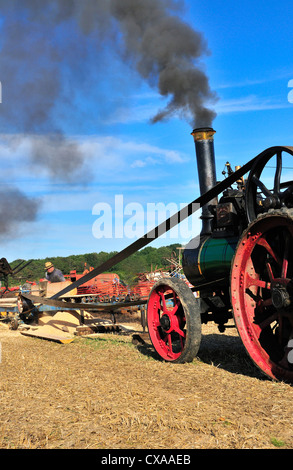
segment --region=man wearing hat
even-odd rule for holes
[[[65,279],[62,272],[58,269],[57,270],[51,262],[47,262],[45,263],[46,275],[46,279],[51,282],[60,282],[65,281]]]

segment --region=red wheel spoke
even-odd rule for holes
[[[174,325],[173,330],[175,332],[179,334],[179,336],[184,338],[185,336],[185,332],[181,329],[179,325],[177,326],[178,325]]]
[[[266,239],[262,237],[263,238],[259,238],[257,242],[257,245],[259,245],[265,248],[268,252],[279,265],[283,264],[282,263],[280,259],[277,254],[275,254],[272,248],[269,244]]]
[[[180,305],[180,301],[177,299],[176,303],[173,309],[169,312],[170,316],[174,316],[176,313]]]
[[[183,344],[182,341],[183,338],[185,338],[185,332],[178,327],[179,328],[175,328],[174,331],[179,334],[181,342],[181,344]]]
[[[286,278],[287,274],[288,266],[289,245],[289,239],[288,234],[285,239],[285,244],[283,260],[282,265],[282,269],[281,276],[282,278]]]
[[[165,345],[165,347],[166,353],[169,358],[172,358],[174,353],[173,354],[172,343],[171,335],[169,332],[162,340]]]
[[[267,270],[269,275],[270,281],[273,281],[274,279],[274,277],[270,263],[267,262],[266,265]]]
[[[176,332],[179,334],[180,340],[181,350],[184,346],[184,341],[185,335],[183,331],[178,328],[175,328],[171,330],[173,331],[168,332],[163,340],[166,346],[167,350],[167,355],[169,358],[173,358],[174,354],[175,354],[173,350],[172,333]]]
[[[172,338],[171,334],[168,334],[168,348],[167,355],[171,358],[175,357],[174,356],[174,354],[173,347]]]
[[[252,286],[256,286],[258,287],[270,289],[270,284],[264,281],[251,277],[247,272],[246,274],[245,280],[246,284],[247,289],[248,288]]]
[[[167,309],[165,296],[165,292],[161,291],[159,291],[159,295],[160,295],[162,302],[163,309],[162,307],[163,314],[164,313],[166,313]]]
[[[288,266],[288,261],[289,260],[285,259],[283,261],[282,267],[282,271],[281,276],[282,278],[286,278],[287,274]]]

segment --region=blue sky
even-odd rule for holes
[[[19,258],[27,259],[105,251],[119,251],[135,240],[128,237],[95,238],[92,228],[98,218],[94,208],[97,204],[106,203],[113,211],[113,227],[120,219],[120,214],[115,214],[115,196],[123,197],[124,207],[141,207],[143,212],[138,219],[142,235],[147,227],[144,218],[148,203],[160,203],[176,205],[187,204],[199,195],[197,169],[190,123],[176,115],[165,122],[151,124],[150,120],[166,102],[153,87],[146,83],[128,63],[105,41],[102,51],[96,51],[90,35],[81,41],[77,25],[73,22],[61,23],[55,28],[46,25],[36,41],[38,30],[28,24],[31,35],[26,44],[31,50],[23,51],[20,43],[12,48],[9,57],[15,70],[19,70],[19,76],[14,78],[12,91],[4,67],[6,63],[0,52],[0,79],[2,86],[2,102],[0,106],[0,152],[2,188],[10,187],[17,188],[28,197],[38,201],[39,207],[36,220],[15,224],[9,234],[1,237],[1,257],[6,257],[10,262]],[[176,14],[204,36],[211,54],[201,57],[202,65],[209,79],[211,88],[218,96],[218,101],[212,106],[218,114],[214,121],[217,176],[219,180],[226,161],[230,161],[232,166],[243,164],[268,147],[275,145],[292,145],[293,104],[288,101],[289,80],[293,79],[293,41],[290,23],[293,11],[290,2],[270,1],[265,2],[212,0],[206,2],[185,0],[185,10],[179,9]],[[66,179],[34,159],[32,165],[32,147],[44,148],[44,158],[49,159],[56,149],[42,127],[30,129],[25,118],[37,108],[41,93],[38,83],[24,82],[30,70],[37,62],[42,72],[42,57],[52,57],[55,50],[59,58],[53,60],[56,71],[56,86],[62,87],[62,95],[51,104],[47,95],[51,115],[50,123],[61,132],[68,148],[75,145],[85,157],[84,166],[77,166]],[[2,17],[1,53],[9,51],[7,34],[14,34],[14,29],[5,27],[10,22],[18,24],[19,10],[5,7]],[[151,246],[186,243],[187,239],[180,233],[179,239],[173,236],[160,239]],[[121,227],[129,221],[129,215],[125,214]],[[8,120],[1,108],[11,113]],[[8,103],[12,92],[16,102]],[[22,116],[21,120],[13,119],[16,113]],[[200,227],[196,220],[193,227]],[[48,44],[45,39],[49,31]]]

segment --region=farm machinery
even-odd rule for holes
[[[76,290],[76,296],[72,296],[76,301],[104,303],[115,302],[135,301],[149,298],[148,297],[149,293],[157,278],[167,275],[163,270],[152,270],[148,274],[147,272],[137,273],[137,279],[134,285],[130,286],[125,284],[116,273],[106,273],[100,274],[89,280],[83,284],[78,286]],[[65,278],[71,282],[78,280],[86,274],[94,269],[93,267],[88,268],[86,266],[82,274],[77,274],[75,270],[70,271],[70,275],[65,275]]]
[[[138,300],[133,294],[125,283],[122,283],[117,273],[103,273],[91,279],[87,282],[79,286],[76,290],[76,296],[73,297],[75,301],[90,302],[107,303],[111,301],[114,302],[121,302],[128,299],[134,300],[134,296]],[[77,274],[76,270],[71,270],[69,275],[64,275],[71,283],[79,279],[85,274],[94,269],[90,266],[89,270],[86,266],[82,274]]]
[[[182,266],[189,285],[181,279],[164,277],[153,285],[147,301],[147,324],[149,337],[155,350],[163,360],[175,363],[191,362],[197,354],[200,347],[202,324],[212,321],[217,324],[220,332],[224,332],[233,320],[246,351],[257,367],[271,379],[293,382],[293,198],[293,181],[286,181],[286,161],[292,159],[293,147],[281,146],[270,147],[240,167],[233,169],[230,164],[226,164],[223,181],[217,182],[215,165],[214,142],[215,131],[211,128],[202,128],[193,130],[200,188],[200,196],[178,212],[105,262],[72,283],[48,299],[31,299],[58,306],[63,295],[110,268],[145,246],[201,208],[202,229],[200,235],[189,241],[182,254]]]

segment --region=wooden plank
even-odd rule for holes
[[[22,335],[33,337],[35,337],[41,339],[49,340],[65,344],[71,343],[74,339],[73,337],[58,336],[54,335],[44,332],[43,333],[41,329],[39,330],[30,330],[20,331]]]
[[[42,296],[50,298],[51,297],[58,292],[63,289],[69,286],[72,283],[69,281],[65,281],[53,283],[51,283],[47,281],[41,281],[40,284],[40,291],[42,292]],[[77,292],[77,288],[75,288],[64,295],[61,297],[73,297],[75,296]]]

